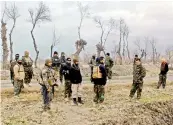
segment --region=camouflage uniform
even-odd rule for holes
[[[92,77],[93,71],[93,66],[97,65],[96,64],[96,59],[92,57],[92,58],[89,63],[89,65],[91,69],[91,83],[93,81]]]
[[[32,64],[33,66],[33,60],[28,56],[27,56],[29,53],[26,54],[26,52],[25,52],[25,56],[22,57],[22,62],[24,67],[25,75],[24,83],[27,84],[29,84],[31,81],[33,74],[33,69]]]
[[[103,102],[104,100],[105,89],[105,85],[102,85],[94,84],[94,94],[95,92],[94,102],[97,102],[95,103],[99,102]]]
[[[41,79],[39,83],[42,85],[42,92],[43,98],[44,110],[50,109],[50,102],[52,101],[54,93],[54,86],[56,85],[55,82],[55,75],[56,77],[55,71],[50,67],[52,66],[49,66],[45,65],[41,72],[41,77],[40,77]],[[51,60],[46,60],[46,64],[49,62],[51,62]]]
[[[167,76],[168,69],[169,71],[168,64],[165,62],[164,61],[161,65],[161,69],[159,70],[161,70],[159,76],[159,80],[157,88],[159,89],[162,84],[163,89],[164,87],[165,89]]]
[[[106,72],[109,80],[110,79],[112,78],[112,68],[114,64],[113,65],[113,60],[109,57],[111,56],[106,56],[105,60],[105,64]]]
[[[94,86],[94,90],[95,96],[93,101],[96,103],[102,103],[104,100],[105,91],[105,87],[107,79],[107,76],[103,60],[103,57],[99,57],[101,58],[97,59],[97,64],[98,62],[97,66],[99,66],[99,71],[100,69],[99,73],[100,72],[102,77],[100,78],[93,78]]]
[[[14,95],[19,95],[21,91],[21,89],[23,85],[24,77],[25,77],[24,68],[22,64],[21,65],[17,64],[14,66]]]
[[[63,65],[61,65],[60,73],[64,75],[65,81],[65,86],[64,97],[67,98],[67,97],[70,98],[72,93],[71,86],[72,85],[70,80],[70,76],[71,64],[71,59],[69,58],[67,58],[67,60],[65,64]]]
[[[143,85],[143,79],[146,75],[146,71],[144,67],[143,68],[142,64],[134,64],[133,71],[133,81],[132,88],[130,92],[130,95],[128,95],[132,98],[134,95],[137,90],[137,98],[140,99]]]

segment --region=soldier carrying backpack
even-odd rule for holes
[[[104,57],[99,57],[101,58],[97,58],[97,66],[96,64],[93,68],[93,72],[92,76],[94,84],[94,90],[95,96],[93,101],[96,103],[102,103],[104,101],[105,87],[107,79],[106,68],[105,70],[104,61]]]

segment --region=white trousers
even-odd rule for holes
[[[77,84],[73,84],[72,82],[72,98],[77,98],[82,96],[81,92],[82,90],[82,88],[81,83]]]

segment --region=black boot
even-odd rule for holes
[[[81,98],[82,97],[78,97],[78,103],[80,104],[84,104]]]
[[[73,104],[71,105],[78,105],[77,102],[76,98],[73,98]]]

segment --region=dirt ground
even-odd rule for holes
[[[156,83],[145,83],[143,89],[142,98],[138,101],[134,98],[131,102],[128,97],[131,86],[131,84],[107,84],[106,89],[105,102],[101,104],[94,104],[92,100],[94,95],[93,92],[93,84],[87,84],[83,85],[83,95],[84,105],[80,106],[72,106],[70,102],[65,102],[63,96],[63,85],[57,88],[56,89],[56,94],[51,106],[51,110],[48,112],[42,112],[42,99],[40,91],[40,88],[25,88],[22,92],[19,98],[13,98],[13,89],[5,89],[1,90],[1,115],[2,125],[173,125],[173,82],[169,82],[166,87],[166,89],[156,89]]]

